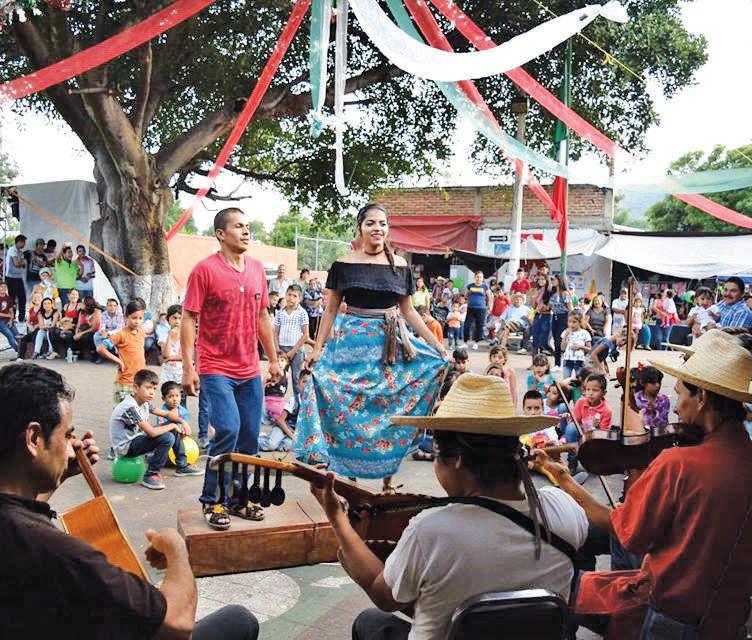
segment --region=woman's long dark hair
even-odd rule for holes
[[[381,211],[388,217],[386,209],[381,205],[377,203],[369,203],[365,205],[358,211],[356,219],[356,228],[359,234],[360,232],[360,228],[368,212],[373,209]],[[396,274],[397,274],[393,251],[386,237],[384,238],[384,251],[392,270]]]

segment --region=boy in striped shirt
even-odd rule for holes
[[[309,338],[309,317],[307,313],[300,305],[302,290],[298,284],[292,284],[287,289],[285,295],[285,306],[276,314],[274,321],[275,339],[280,350],[287,354],[288,361],[292,372],[293,392],[298,395],[300,374],[304,361],[303,347]]]

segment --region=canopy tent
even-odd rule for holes
[[[752,245],[752,234],[697,234],[675,233],[613,233],[607,243],[596,251],[598,255],[612,260],[657,273],[692,279],[700,279],[717,276],[719,274],[732,274],[749,272],[752,259],[750,252]]]
[[[482,216],[424,215],[396,215],[391,217],[389,221],[390,227],[389,239],[391,244],[406,251],[424,254],[444,254],[453,249],[457,249],[472,252],[476,251],[477,231],[482,222]]]
[[[606,236],[593,229],[570,229],[567,238],[567,256],[579,255],[590,256],[607,243]],[[543,240],[528,238],[522,243],[522,258],[526,260],[552,259],[561,257],[561,249],[556,238],[556,230],[545,230]]]

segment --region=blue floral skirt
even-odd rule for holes
[[[427,415],[437,395],[444,370],[448,365],[433,348],[411,335],[410,340],[418,355],[410,362],[404,362],[401,346],[395,365],[383,365],[381,361],[385,342],[384,319],[339,315],[335,321],[333,334],[302,393],[293,448],[300,460],[310,463],[328,462],[330,470],[347,477],[368,478],[382,478],[396,473],[415,436],[414,428],[389,428],[391,415]]]

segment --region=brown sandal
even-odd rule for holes
[[[230,507],[230,511],[234,516],[253,521],[262,521],[266,517],[263,508],[258,505],[250,504],[244,507],[237,505]]]

